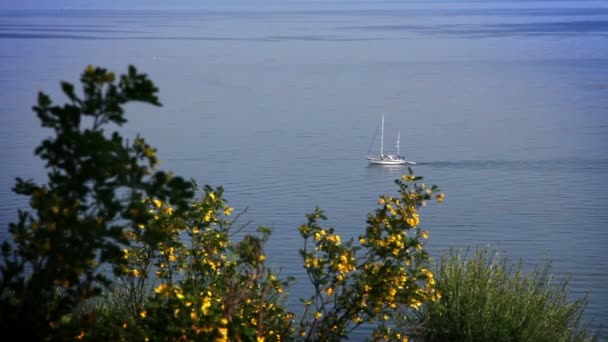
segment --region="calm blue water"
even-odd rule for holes
[[[447,195],[446,203],[423,208],[421,225],[432,233],[428,247],[435,256],[451,247],[494,246],[514,260],[521,258],[530,266],[553,260],[553,272],[562,277],[571,274],[573,299],[591,291],[586,317],[591,322],[608,321],[608,203],[605,190],[608,183],[608,6],[605,1],[385,1],[372,3],[331,1],[264,5],[217,4],[198,11],[0,11],[0,226],[16,219],[16,208],[27,204],[10,191],[16,176],[43,180],[42,163],[33,157],[33,149],[45,135],[31,109],[39,89],[49,93],[60,103],[59,80],[76,82],[87,64],[100,65],[122,73],[130,63],[149,75],[159,86],[162,108],[133,105],[128,108],[130,122],[122,129],[126,135],[143,134],[159,151],[163,168],[205,184],[224,186],[229,202],[239,210],[247,210],[241,221],[274,228],[268,248],[270,262],[300,280],[290,296],[293,303],[308,294],[297,250],[302,247],[297,228],[317,205],[327,212],[329,225],[345,236],[359,236],[379,194],[395,194],[394,180],[407,170],[402,167],[369,167],[365,158],[373,135],[384,112],[386,145],[401,131],[401,152],[419,164],[412,168],[430,184],[438,184]]]

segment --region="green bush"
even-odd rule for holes
[[[569,298],[568,279],[557,281],[555,277],[549,273],[551,265],[549,261],[529,272],[525,272],[522,262],[510,263],[507,257],[501,256],[497,251],[486,248],[477,248],[471,256],[469,250],[464,251],[453,249],[443,256],[436,266],[436,288],[442,295],[438,301],[426,303],[413,327],[416,336],[424,341],[545,341],[549,342],[564,341],[593,341],[598,339],[599,331],[592,335],[583,326],[581,318],[587,303],[586,296],[574,301]]]
[[[49,96],[39,92],[37,105],[33,108],[44,127],[54,131],[34,151],[45,163],[48,179],[47,184],[37,184],[31,180],[17,179],[14,190],[17,194],[29,197],[31,210],[19,210],[17,222],[11,223],[8,230],[13,239],[2,244],[2,259],[0,285],[0,327],[5,333],[13,332],[25,339],[41,340],[53,335],[57,326],[83,302],[98,295],[112,283],[111,271],[102,269],[102,265],[111,266],[116,274],[120,274],[122,261],[122,246],[130,244],[127,235],[134,225],[147,222],[150,218],[143,200],[147,198],[158,198],[175,206],[178,211],[184,209],[194,194],[192,183],[168,173],[154,170],[157,163],[155,152],[139,135],[131,142],[122,138],[117,131],[107,131],[126,123],[123,106],[130,102],[140,102],[158,106],[157,89],[145,74],[140,74],[133,66],[117,80],[114,74],[104,69],[90,66],[81,74],[82,93],[78,93],[72,84],[63,81],[61,87],[69,102],[62,106],[53,105]],[[154,245],[166,238],[161,233],[146,235],[145,243]]]
[[[294,279],[280,279],[280,273],[266,266],[264,248],[270,237],[270,230],[263,227],[235,242],[236,219],[229,220],[233,210],[223,197],[223,189],[205,185],[200,199],[193,199],[198,189],[196,183],[157,169],[156,151],[138,136],[131,143],[111,128],[126,123],[123,105],[136,101],[158,106],[157,89],[151,81],[132,66],[117,80],[113,73],[103,68],[89,66],[81,76],[82,90],[80,94],[66,81],[60,85],[69,102],[62,106],[53,105],[49,97],[40,92],[35,110],[43,125],[54,132],[36,148],[36,154],[46,162],[48,182],[42,185],[18,179],[14,191],[30,198],[30,210],[19,210],[18,221],[8,228],[13,240],[2,243],[0,290],[0,327],[4,334],[18,336],[28,340],[117,340],[176,341],[181,340],[222,341],[341,340],[362,325],[373,325],[372,339],[406,338],[407,330],[391,329],[391,324],[402,311],[416,312],[423,303],[439,299],[429,267],[430,257],[424,248],[429,233],[420,229],[419,209],[434,197],[440,203],[444,197],[436,186],[427,188],[411,170],[396,182],[399,188],[398,196],[381,196],[376,211],[369,214],[367,226],[358,241],[345,241],[332,229],[319,225],[325,217],[320,208],[308,215],[308,222],[298,229],[305,243],[300,253],[315,294],[303,300],[304,312],[298,317],[286,309],[286,289]]]
[[[396,196],[380,195],[376,209],[368,215],[367,223],[358,240],[343,241],[334,228],[323,227],[324,212],[317,208],[298,229],[304,243],[299,253],[314,293],[302,299],[303,313],[297,314],[286,310],[287,290],[295,279],[282,279],[279,271],[267,266],[264,249],[272,231],[260,226],[255,233],[237,234],[243,230],[219,187],[204,186],[199,200],[194,197],[199,190],[196,183],[157,169],[156,151],[138,136],[131,143],[111,128],[126,123],[123,106],[134,101],[160,106],[155,85],[132,66],[117,80],[112,72],[102,68],[88,67],[81,76],[82,92],[79,96],[71,83],[61,83],[69,103],[55,107],[48,96],[40,92],[35,110],[43,125],[54,132],[34,150],[46,163],[48,182],[41,185],[18,178],[13,191],[30,199],[30,210],[19,210],[17,222],[7,228],[14,240],[2,243],[0,270],[0,328],[5,335],[38,341],[74,340],[111,341],[337,341],[346,339],[363,326],[370,329],[370,341],[407,341],[410,336],[427,341],[563,341],[592,339],[580,325],[585,298],[568,304],[567,282],[554,287],[546,268],[525,276],[520,265],[512,266],[483,250],[467,260],[458,252],[442,258],[435,276],[425,244],[430,233],[420,228],[420,209],[433,199],[440,203],[445,199],[436,186],[427,187],[411,169],[395,182],[399,190]]]

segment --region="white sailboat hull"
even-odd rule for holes
[[[399,142],[400,134],[398,134],[397,139],[396,146],[397,150],[397,154],[384,154],[384,115],[382,115],[381,134],[381,138],[380,140],[381,144],[380,150],[380,154],[375,156],[373,155],[368,155],[367,158],[369,164],[374,165],[406,165],[404,164],[415,165],[416,162],[406,160],[404,157],[399,155]]]
[[[378,157],[372,157],[368,156],[367,159],[370,165],[403,165],[407,164],[411,165],[415,165],[416,163],[412,161],[409,161],[400,157],[394,157],[390,156],[382,158]]]

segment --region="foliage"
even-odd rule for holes
[[[428,233],[419,230],[418,208],[438,190],[414,184],[419,178],[411,173],[399,182],[401,198],[380,197],[381,206],[369,219],[366,233],[355,247],[352,240],[342,245],[340,236],[317,225],[324,216],[320,210],[308,216],[309,222],[300,229],[305,244],[302,253],[306,269],[317,292],[307,302],[299,325],[294,324],[295,314],[287,311],[285,289],[294,279],[283,279],[265,264],[264,247],[270,236],[270,230],[261,226],[256,234],[245,234],[239,242],[232,241],[243,226],[234,230],[236,220],[227,220],[233,210],[223,197],[223,189],[205,185],[202,199],[194,200],[197,184],[155,169],[157,162],[155,151],[139,135],[131,144],[115,132],[105,132],[108,126],[125,124],[123,105],[134,100],[158,106],[157,89],[147,77],[131,66],[117,83],[114,74],[102,68],[88,67],[81,76],[82,96],[77,95],[73,85],[63,81],[62,88],[69,102],[63,106],[53,106],[49,97],[41,92],[34,110],[44,126],[54,130],[55,135],[43,141],[35,153],[47,162],[48,183],[43,185],[17,179],[15,193],[30,196],[31,211],[19,211],[19,220],[8,228],[15,241],[3,243],[0,287],[1,323],[5,332],[14,332],[34,339],[223,340],[271,340],[292,339],[297,335],[307,340],[336,340],[361,324],[389,320],[400,306],[418,308],[421,302],[439,296],[432,288],[432,275],[425,266],[429,258],[422,245]]]
[[[378,202],[380,208],[369,214],[365,234],[359,237],[358,246],[352,240],[343,244],[339,235],[335,234],[334,228],[324,229],[317,222],[325,218],[322,211],[318,210],[308,216],[308,223],[299,228],[305,243],[301,253],[307,273],[316,293],[304,301],[305,312],[300,322],[299,332],[306,340],[323,341],[344,339],[355,329],[364,324],[374,324],[373,338],[392,340],[406,338],[407,330],[390,330],[392,320],[405,312],[418,310],[423,302],[437,300],[441,294],[434,289],[434,277],[429,268],[430,257],[423,247],[429,232],[419,229],[419,208],[439,190],[436,186],[429,188],[424,184],[416,184],[423,178],[416,176],[410,168],[409,173],[396,182],[399,188],[399,197],[381,196]],[[443,193],[435,197],[443,202]]]
[[[587,304],[586,296],[572,302],[569,300],[568,279],[558,282],[553,275],[549,275],[550,261],[528,273],[524,272],[522,262],[510,263],[507,257],[501,256],[497,251],[486,248],[479,248],[471,255],[460,250],[453,249],[443,256],[437,267],[437,289],[443,294],[439,301],[426,303],[419,316],[418,323],[415,327],[418,337],[425,341],[582,341],[598,340],[599,332],[593,335],[583,327],[581,317]]]
[[[177,215],[171,207],[159,201],[151,201],[152,220],[146,225],[140,225],[132,236],[134,244],[123,252],[127,262],[121,288],[127,294],[128,302],[133,303],[131,315],[138,318],[138,326],[147,332],[143,337],[152,340],[191,340],[234,339],[253,340],[265,336],[278,338],[290,335],[292,314],[286,311],[284,303],[284,287],[289,286],[288,281],[278,279],[277,274],[266,266],[263,248],[270,235],[270,231],[262,227],[258,228],[259,235],[245,235],[239,243],[231,243],[233,222],[226,220],[234,209],[226,205],[222,187],[214,189],[205,185],[203,198],[192,203],[189,210],[182,215]],[[162,242],[154,249],[139,240],[143,231],[150,230],[168,230],[170,239]],[[141,294],[148,294],[151,282],[155,282],[153,293],[142,299]]]
[[[55,135],[46,139],[36,148],[35,153],[46,162],[48,183],[39,185],[30,180],[17,179],[14,191],[30,198],[31,211],[18,211],[18,221],[8,226],[14,243],[3,242],[0,287],[0,323],[3,330],[30,334],[37,340],[50,335],[54,325],[80,303],[99,294],[103,288],[111,283],[105,272],[99,272],[100,265],[107,263],[114,266],[118,274],[122,260],[121,245],[128,244],[127,234],[134,225],[147,222],[150,216],[145,209],[144,197],[165,200],[183,209],[193,195],[193,185],[189,182],[161,171],[153,171],[157,163],[155,152],[139,135],[132,143],[124,140],[116,131],[109,133],[103,129],[110,124],[121,125],[125,122],[123,105],[135,101],[159,106],[156,86],[133,66],[116,83],[114,74],[102,68],[89,67],[82,75],[83,93],[80,97],[71,84],[63,81],[62,88],[69,102],[63,106],[54,106],[47,94],[39,93],[37,106],[33,108],[44,127],[54,130]],[[145,235],[145,243],[153,244],[164,239],[163,234],[153,235]]]
[[[314,294],[302,299],[303,311],[299,316],[287,310],[287,290],[295,279],[281,279],[280,272],[267,266],[264,250],[272,232],[260,226],[254,234],[244,231],[223,195],[223,188],[204,185],[200,199],[193,197],[200,190],[196,183],[157,169],[156,151],[138,135],[131,144],[117,132],[107,132],[108,127],[125,124],[123,105],[135,101],[160,106],[153,83],[131,66],[117,83],[114,74],[102,68],[88,67],[81,76],[83,90],[80,98],[71,84],[63,81],[62,88],[69,101],[65,106],[53,106],[49,97],[41,92],[34,110],[44,126],[54,130],[54,135],[41,143],[35,153],[47,162],[48,184],[41,185],[18,178],[13,191],[30,198],[31,211],[18,211],[18,221],[8,227],[14,241],[2,243],[0,290],[0,326],[5,334],[37,340],[222,341],[336,341],[348,338],[353,331],[364,326],[371,330],[369,339],[377,341],[407,340],[414,333],[430,340],[445,336],[452,338],[496,336],[499,331],[521,328],[524,321],[510,320],[521,325],[506,326],[476,319],[472,313],[481,312],[483,320],[498,318],[495,307],[539,323],[529,329],[558,329],[557,323],[573,323],[558,332],[580,335],[576,325],[583,303],[563,304],[565,288],[556,293],[531,286],[547,278],[529,280],[516,272],[516,281],[510,284],[504,268],[490,264],[488,268],[458,259],[443,262],[438,279],[431,270],[431,258],[424,246],[429,233],[421,228],[419,211],[429,200],[444,201],[444,196],[436,186],[427,187],[412,170],[396,181],[398,196],[380,196],[376,210],[368,215],[367,226],[358,240],[343,241],[334,229],[320,226],[326,215],[319,208],[306,216],[309,221],[298,228],[304,242],[300,252]],[[538,318],[540,310],[555,310],[544,323]],[[535,302],[557,304],[553,306],[525,306],[521,300]],[[413,318],[421,319],[412,332],[410,323]],[[460,288],[467,288],[466,298],[461,298]],[[523,299],[518,298],[517,291],[524,293]],[[471,279],[467,272],[476,269]],[[538,331],[523,330],[527,335]]]

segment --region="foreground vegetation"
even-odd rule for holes
[[[411,170],[396,181],[396,196],[380,195],[377,207],[369,216],[358,240],[343,241],[333,228],[323,227],[324,212],[317,208],[298,229],[303,241],[300,255],[313,290],[309,298],[302,298],[302,313],[291,313],[285,304],[289,287],[296,279],[286,279],[266,264],[264,248],[272,232],[263,226],[236,241],[237,233],[244,229],[223,195],[223,188],[204,185],[201,190],[195,182],[157,169],[156,151],[140,136],[129,142],[112,129],[126,123],[123,106],[134,101],[160,106],[155,85],[133,67],[118,79],[104,68],[88,67],[81,76],[82,94],[77,94],[72,83],[61,83],[69,102],[62,106],[53,105],[50,98],[42,92],[34,109],[43,124],[55,133],[36,148],[36,154],[45,161],[49,179],[45,185],[18,178],[13,191],[30,199],[30,210],[19,210],[17,221],[8,227],[14,241],[3,242],[0,285],[0,329],[33,340],[279,341],[283,340],[330,341],[345,339],[362,326],[372,327],[369,340],[406,340],[410,338],[464,340],[520,340],[521,333],[515,316],[522,315],[538,323],[530,331],[546,329],[557,336],[587,339],[586,333],[578,327],[585,301],[569,304],[561,296],[566,286],[551,293],[548,282],[532,282],[517,274],[501,273],[503,283],[514,285],[505,288],[493,278],[467,277],[468,269],[495,274],[494,264],[476,265],[458,259],[442,260],[436,277],[425,243],[429,233],[421,228],[419,211],[429,200],[444,201],[444,196],[436,186],[427,187]],[[468,294],[453,290],[488,280],[491,284]],[[537,303],[526,307],[511,291],[522,291],[523,300]],[[513,313],[503,317],[493,312],[491,307]],[[502,302],[504,292],[512,299]]]
[[[600,329],[592,333],[583,327],[582,318],[588,300],[584,297],[570,302],[567,278],[559,282],[550,272],[550,261],[527,272],[523,271],[523,262],[511,263],[508,258],[489,248],[479,248],[472,251],[452,250],[445,254],[435,266],[437,277],[437,290],[443,294],[441,300],[426,303],[424,310],[420,310],[418,321],[415,325],[416,335],[425,341],[543,341],[551,342],[562,341],[586,341],[599,339]]]

